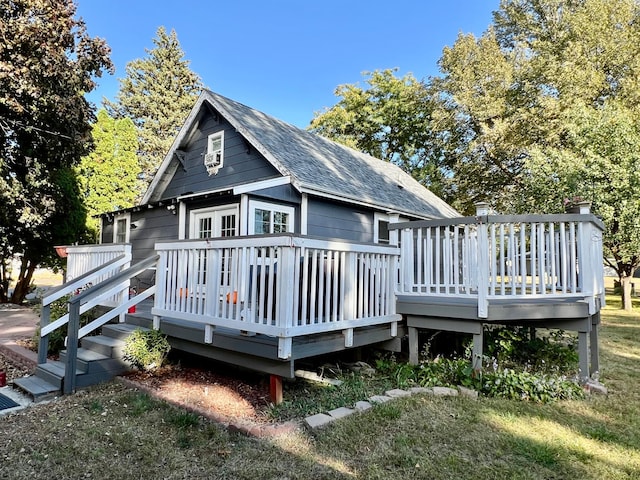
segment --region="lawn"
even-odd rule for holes
[[[39,405],[9,417],[0,418],[0,432],[5,440],[0,443],[0,478],[22,479],[43,478],[195,478],[306,479],[310,478],[549,479],[640,479],[640,372],[640,314],[617,311],[618,301],[612,297],[602,315],[600,380],[609,388],[609,396],[591,396],[585,400],[558,402],[544,405],[499,399],[436,398],[422,395],[399,399],[341,420],[323,430],[312,434],[304,431],[271,439],[256,439],[229,432],[217,424],[152,399],[114,382],[46,405]]]

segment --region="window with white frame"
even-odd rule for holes
[[[194,210],[190,212],[190,238],[197,239],[216,237],[228,237],[237,235],[238,205],[227,205],[223,206]]]
[[[224,160],[224,131],[220,131],[208,136],[207,151],[204,157],[204,165],[209,175],[213,175],[217,174],[219,169],[222,168]]]
[[[294,214],[295,210],[293,207],[258,201],[249,201],[249,234],[266,234],[290,232],[294,232]]]
[[[124,214],[122,215],[118,215],[114,218],[113,239],[114,243],[129,243],[130,225],[130,214]]]

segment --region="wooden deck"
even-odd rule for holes
[[[418,361],[420,329],[446,330],[474,335],[474,367],[481,367],[483,326],[500,323],[578,331],[581,375],[585,378],[598,369],[598,336],[599,312],[604,303],[602,248],[602,223],[587,211],[578,214],[550,215],[492,216],[481,205],[475,217],[390,224],[391,247],[315,238],[291,234],[178,241],[156,244],[157,255],[123,271],[114,270],[100,283],[88,283],[90,289],[70,299],[70,315],[43,324],[43,344],[52,329],[77,322],[78,315],[117,293],[121,301],[112,311],[119,314],[149,296],[126,321],[163,330],[175,348],[282,377],[293,377],[295,362],[308,357],[374,344],[398,351],[402,337],[408,334],[410,360]],[[91,247],[68,247],[75,274],[82,274],[66,286],[64,291],[87,284],[90,276],[105,275],[101,268],[82,273],[94,264]],[[143,267],[155,271],[155,284],[132,299],[124,300],[122,292]],[[104,316],[79,331],[79,337],[108,320]],[[96,253],[105,248],[94,246]]]
[[[345,346],[345,336],[343,332],[335,331],[295,337],[292,342],[290,358],[280,359],[278,338],[262,334],[248,334],[232,328],[219,327],[214,330],[211,342],[205,342],[205,327],[203,323],[168,317],[161,317],[159,325],[160,330],[167,335],[172,348],[256,371],[289,378],[294,378],[295,363],[303,359],[365,346],[374,345],[386,350],[399,352],[401,348],[401,340],[406,334],[406,328],[401,324],[393,331],[390,325],[375,325],[354,329],[350,346]],[[154,319],[151,302],[144,302],[138,305],[136,313],[127,315],[126,323],[152,329]]]

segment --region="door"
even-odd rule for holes
[[[189,239],[202,239],[218,237],[229,237],[236,236],[238,232],[238,205],[230,205],[232,206],[216,207],[191,211],[190,218]],[[222,252],[221,259],[221,267],[220,284],[223,295],[231,291],[231,249],[226,249]],[[204,286],[206,277],[207,251],[199,251],[197,262],[198,268],[198,281],[197,292],[205,292]]]

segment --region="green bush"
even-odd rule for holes
[[[123,358],[132,366],[141,370],[154,370],[162,366],[171,348],[166,336],[157,330],[147,330],[137,329],[127,337],[123,351]]]

